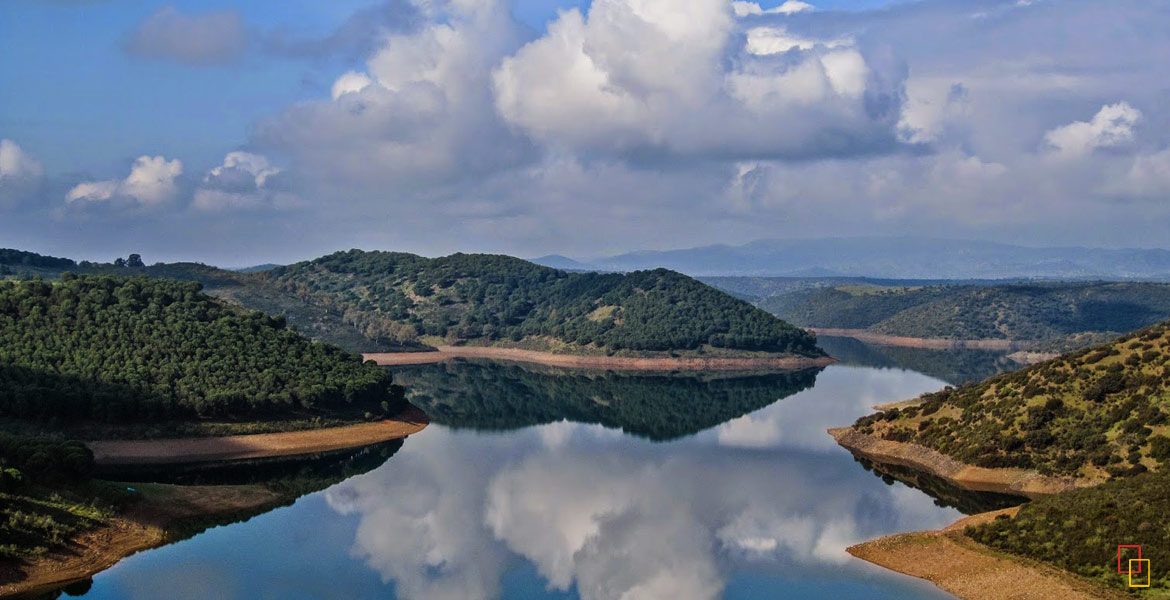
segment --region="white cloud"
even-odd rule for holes
[[[332,188],[376,189],[382,193],[389,183],[399,193],[422,186],[448,183],[510,168],[526,157],[527,144],[510,133],[493,110],[488,81],[491,68],[500,58],[519,45],[519,27],[511,19],[508,8],[496,0],[470,0],[427,2],[417,1],[417,8],[430,19],[411,32],[387,34],[381,47],[368,58],[364,71],[350,71],[335,79],[329,100],[296,105],[260,124],[254,146],[275,149],[293,158],[295,172]]]
[[[1170,148],[1157,153],[1139,155],[1134,158],[1132,166],[1117,182],[1105,185],[1103,189],[1107,194],[1164,200],[1170,196]]]
[[[271,165],[265,156],[237,151],[226,154],[222,164],[210,170],[194,193],[193,208],[206,211],[257,208],[266,206],[280,208],[293,206],[299,203],[299,199],[293,194],[275,187],[270,180],[281,174],[281,170]]]
[[[792,14],[814,10],[814,6],[799,0],[788,0],[775,7],[768,9],[763,9],[758,3],[742,1],[732,1],[732,7],[734,12],[737,17],[753,16],[771,14]]]
[[[881,101],[896,103],[897,73],[873,74],[874,68],[845,35],[822,39],[788,32],[783,26],[756,26],[742,35],[740,23],[723,0],[689,0],[684,8],[667,0],[603,0],[593,3],[586,15],[575,9],[562,12],[545,35],[504,60],[493,76],[496,104],[503,117],[530,136],[554,147],[593,151],[622,152],[647,149],[683,155],[814,156],[829,151],[826,146],[844,142],[833,152],[872,147],[880,138],[892,148],[892,126]]]
[[[199,15],[185,15],[172,6],[166,6],[144,19],[131,34],[125,45],[125,51],[134,55],[200,65],[229,63],[242,56],[249,44],[249,34],[239,14],[234,10],[211,12]]]
[[[1097,149],[1121,145],[1133,140],[1134,126],[1142,116],[1142,112],[1123,101],[1114,104],[1104,105],[1089,122],[1079,121],[1055,128],[1046,133],[1044,137],[1045,143],[1061,157],[1082,157]]]
[[[331,89],[331,97],[336,101],[342,94],[359,92],[373,83],[372,79],[364,73],[350,71],[339,77],[334,83]]]
[[[40,185],[43,172],[41,164],[10,139],[0,139],[0,208],[9,208],[17,205],[34,196]]]
[[[128,176],[121,180],[109,180],[80,183],[67,192],[65,199],[67,204],[78,206],[95,203],[108,202],[124,206],[153,207],[163,204],[174,198],[177,190],[175,180],[182,172],[182,163],[179,159],[169,160],[162,156],[141,156],[134,163]]]
[[[853,41],[846,38],[825,40],[819,40],[792,34],[783,26],[764,26],[747,29],[747,40],[745,49],[750,54],[764,56],[783,53],[793,49],[804,50],[811,50],[820,45],[830,48],[852,45]]]

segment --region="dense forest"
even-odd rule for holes
[[[698,374],[656,375],[534,368],[526,365],[497,365],[468,361],[456,361],[439,365],[399,369],[398,376],[407,389],[410,402],[422,408],[434,422],[451,427],[490,430],[508,430],[566,420],[584,423],[596,423],[657,441],[668,440],[693,434],[759,409],[814,385],[818,369],[769,374],[711,377]]]
[[[736,298],[666,269],[628,274],[567,273],[506,256],[457,254],[433,260],[409,254],[352,250],[285,267],[270,266],[250,272],[229,271],[197,263],[148,263],[137,253],[106,263],[64,261],[55,271],[2,264],[9,277],[58,276],[67,269],[85,274],[156,277],[203,283],[207,293],[244,308],[285,316],[288,326],[309,337],[359,352],[430,350],[426,342],[507,345],[532,349],[604,354],[695,352],[719,354],[765,351],[820,356],[814,337]]]
[[[897,441],[912,442],[938,450],[961,461],[979,466],[1036,468],[1044,473],[1099,479],[1129,476],[1163,467],[1170,458],[1170,322],[1131,333],[1110,344],[1075,352],[1013,372],[994,376],[987,380],[923,395],[919,406],[861,417],[854,426],[862,432]]]
[[[295,410],[325,409],[357,404],[397,411],[400,400],[387,370],[361,362],[360,357],[325,344],[313,343],[285,328],[284,318],[239,311],[201,293],[199,284],[147,278],[79,277],[66,274],[57,284],[40,281],[0,282],[0,416],[65,425],[75,421],[148,421],[212,416],[267,416]]]
[[[1043,561],[1092,579],[1112,588],[1129,590],[1127,575],[1118,573],[1118,544],[1141,545],[1141,557],[1151,561],[1141,575],[1134,575],[1134,581],[1145,583],[1148,575],[1152,589],[1170,589],[1170,571],[1161,565],[1170,564],[1170,523],[1166,519],[1170,506],[1170,470],[1109,481],[1097,487],[1078,490],[1036,500],[1024,505],[1015,518],[1000,518],[966,531],[971,538],[989,546],[1018,555]],[[1120,570],[1128,570],[1128,559],[1138,555],[1132,550],[1125,550]]]
[[[1170,317],[1170,284],[1122,282],[1065,282],[1061,283],[1017,283],[994,285],[929,285],[925,286],[849,285],[808,288],[766,297],[757,302],[761,307],[794,324],[808,327],[866,329],[879,333],[920,338],[1043,340],[1065,337],[1084,332],[1111,332],[1117,335],[1156,323]]]
[[[328,308],[372,337],[407,342],[430,337],[453,343],[507,344],[551,350],[622,352],[631,351],[723,350],[785,352],[819,357],[814,336],[744,302],[680,274],[662,269],[625,274],[568,273],[506,256],[458,254],[432,260],[406,253],[348,251],[260,273],[303,301]]]

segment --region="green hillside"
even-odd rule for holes
[[[1170,457],[1170,324],[1163,324],[1124,336],[1110,344],[1076,352],[1011,373],[998,375],[981,382],[924,395],[918,407],[863,417],[854,426],[857,430],[891,440],[911,442],[927,446],[967,463],[987,467],[1034,467],[1045,473],[1097,479],[1133,475],[1163,466]]]
[[[87,447],[73,439],[146,433],[154,436],[172,433],[236,433],[270,426],[280,429],[327,424],[398,412],[406,402],[388,371],[332,346],[313,342],[286,328],[284,318],[243,311],[203,294],[198,283],[141,277],[78,276],[66,272],[56,283],[37,279],[0,281],[0,563],[58,549],[76,534],[108,522],[128,500],[122,488],[90,480],[94,457]]]
[[[1111,332],[1118,334],[1150,325],[1170,317],[1170,284],[1126,282],[1063,282],[1059,283],[1017,283],[996,285],[910,286],[849,285],[800,290],[767,297],[758,302],[761,307],[794,324],[806,327],[862,329],[891,335],[923,338],[1040,340],[1058,339],[1085,332]]]
[[[1145,575],[1150,573],[1150,588],[1140,595],[1155,598],[1170,598],[1170,571],[1164,565],[1170,564],[1170,525],[1165,518],[1170,512],[1170,470],[1113,480],[1096,487],[1073,491],[1033,501],[1024,505],[1014,519],[998,519],[966,531],[972,539],[997,549],[1045,562],[1095,580],[1109,587],[1129,591],[1127,576],[1117,572],[1118,544],[1142,545],[1142,558],[1150,559],[1150,569],[1141,575],[1134,575],[1135,582],[1145,583]],[[1135,550],[1126,549],[1121,569],[1128,570],[1128,558],[1136,557]]]
[[[264,418],[300,411],[328,410],[359,405],[375,407],[398,402],[388,371],[362,362],[360,357],[324,344],[314,343],[285,328],[284,318],[240,311],[201,293],[199,284],[157,279],[65,275],[59,283],[40,281],[0,282],[0,416],[65,426],[80,422],[151,422],[205,417]]]
[[[207,293],[244,308],[284,316],[289,327],[309,337],[359,352],[426,350],[430,344],[459,343],[508,346],[563,352],[601,354],[666,354],[680,351],[713,355],[782,352],[811,356],[823,356],[812,336],[739,299],[680,274],[663,269],[625,274],[568,273],[507,256],[458,254],[433,260],[409,254],[350,250],[306,262],[249,273],[231,271],[196,263],[146,263],[137,255],[111,263],[77,262],[10,250],[13,262],[0,278],[58,277],[65,271],[115,276],[142,276],[200,282]],[[0,266],[7,256],[0,250]]]
[[[370,338],[406,343],[422,340],[501,345],[560,351],[600,353],[690,351],[718,352],[737,351],[785,352],[810,356],[821,356],[814,337],[744,302],[683,275],[663,269],[622,274],[568,273],[507,256],[456,254],[434,260],[409,254],[352,250],[272,270],[261,275],[301,300],[339,314]]]

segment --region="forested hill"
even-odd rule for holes
[[[1132,475],[1169,466],[1170,456],[1170,322],[1123,336],[1113,343],[1075,352],[1011,373],[997,375],[982,382],[924,395],[920,406],[863,417],[853,426],[860,431],[890,440],[917,443],[976,466],[1036,468],[1045,473],[1097,479]]]
[[[864,329],[890,335],[925,338],[1045,340],[1086,332],[1111,332],[1118,335],[1170,318],[1170,284],[1129,282],[1065,282],[1061,283],[1016,283],[995,285],[913,286],[875,285],[843,285],[806,289],[770,296],[759,301],[760,306],[782,318],[800,326],[830,328]]]
[[[568,273],[507,256],[462,254],[430,259],[409,254],[350,250],[259,274],[303,301],[330,309],[372,337],[406,342],[429,338],[455,342],[506,345],[568,352],[761,351],[820,356],[814,336],[744,302],[683,275],[662,269],[624,274]]]
[[[211,415],[257,418],[311,410],[366,405],[377,412],[399,409],[400,391],[392,387],[389,371],[363,363],[360,357],[326,344],[315,343],[285,328],[284,318],[242,311],[201,293],[199,284],[141,277],[65,276],[59,281],[0,281],[0,417],[27,419],[62,425],[82,421],[124,422],[169,420]]]

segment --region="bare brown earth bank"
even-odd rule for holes
[[[395,366],[433,363],[455,358],[474,358],[534,363],[552,366],[576,368],[661,371],[684,370],[792,370],[828,366],[836,361],[830,357],[811,358],[791,355],[783,355],[751,357],[633,357],[599,356],[564,354],[509,348],[474,346],[438,346],[435,352],[371,353],[362,355],[367,360],[373,360],[382,365]]]
[[[842,427],[828,430],[838,443],[852,452],[876,462],[898,465],[920,470],[944,479],[956,486],[968,490],[1020,495],[1035,498],[1095,485],[1101,481],[1064,477],[1047,476],[1029,469],[987,468],[968,465],[927,447],[910,443],[890,441],[858,432],[851,427]]]
[[[309,454],[367,445],[400,438],[419,432],[430,422],[427,416],[418,408],[411,406],[392,419],[341,427],[277,433],[216,437],[149,440],[111,440],[86,442],[87,446],[93,451],[95,463],[100,466],[184,463],[220,461]]]
[[[283,499],[279,494],[259,485],[217,486],[182,486],[155,484],[141,484],[137,487],[144,497],[131,510],[112,519],[104,526],[86,533],[71,541],[67,549],[17,565],[0,565],[0,597],[46,592],[85,578],[110,567],[126,556],[164,544],[167,540],[167,527],[173,523],[184,518],[256,510],[280,504]]]
[[[862,329],[808,328],[808,330],[818,335],[838,337],[850,337],[869,344],[903,347],[946,350],[955,349],[971,349],[996,351],[1019,350],[1035,345],[1037,341],[1023,340],[977,339],[970,340],[938,338],[923,338],[889,335]]]
[[[968,516],[941,530],[891,535],[850,547],[846,550],[855,557],[901,573],[931,581],[944,590],[965,600],[1065,600],[1120,599],[1127,596],[1052,567],[1001,553],[970,540],[962,533],[966,527],[984,523],[1002,514],[1014,517],[1020,507]]]

